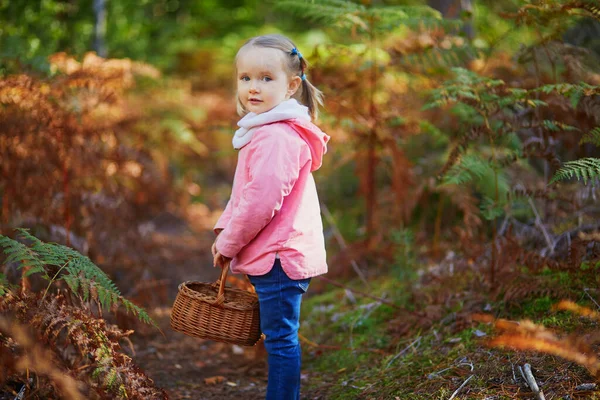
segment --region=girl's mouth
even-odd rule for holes
[[[254,99],[249,99],[249,102],[253,104],[258,104],[262,102],[262,100]]]

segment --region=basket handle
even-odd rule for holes
[[[225,293],[224,295],[225,287],[225,282],[228,274],[230,263],[230,261],[227,261],[224,265],[222,269],[221,275],[219,281],[219,287],[217,297],[214,303],[214,305],[218,306],[222,305],[225,299]]]

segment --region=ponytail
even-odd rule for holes
[[[300,95],[301,99],[300,100],[301,104],[303,104],[308,107],[309,114],[312,120],[317,120],[319,112],[318,106],[323,106],[323,96],[322,92],[306,79],[304,79],[301,85],[302,89]]]
[[[301,75],[302,82],[300,88],[294,96],[300,103],[308,107],[309,114],[312,120],[317,120],[319,113],[319,106],[323,106],[323,93],[312,84],[307,78],[305,72],[308,66],[305,58],[300,55],[299,59],[300,63]]]

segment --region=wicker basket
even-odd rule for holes
[[[227,264],[222,270],[220,279],[213,283],[206,283],[191,281],[184,282],[179,285],[179,290],[173,306],[170,321],[172,329],[190,336],[246,346],[253,346],[261,338],[258,300],[256,294],[246,291],[228,287],[225,291],[225,283],[229,268]]]

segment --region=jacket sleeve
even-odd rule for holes
[[[234,258],[272,219],[281,208],[285,197],[290,193],[300,173],[302,148],[294,138],[274,127],[270,126],[256,131],[252,140],[248,145],[248,180],[242,188],[239,205],[231,212],[231,216],[225,228],[218,237],[216,247],[221,254],[227,257]]]
[[[217,221],[213,229],[214,233],[217,234],[224,229],[227,225],[231,217],[232,209],[231,204],[231,200],[229,200],[227,204],[225,209]]]

